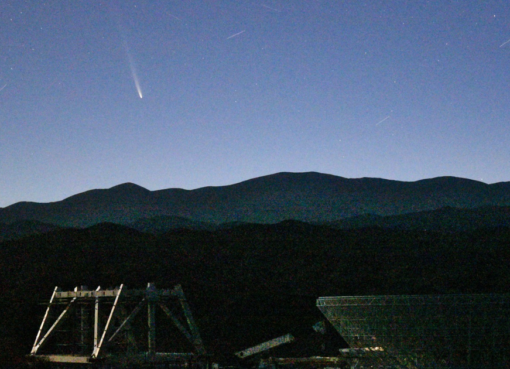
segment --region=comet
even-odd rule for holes
[[[143,96],[138,76],[136,69],[136,66],[133,58],[130,52],[126,42],[125,43],[125,48],[132,76],[135,86],[135,87],[140,98],[142,100]]]
[[[1,88],[0,86],[0,91],[2,91],[7,85],[8,84],[4,84]]]
[[[121,21],[120,12],[116,11],[116,9],[111,9],[111,14],[115,18],[119,34],[121,36],[122,42],[127,58],[132,77],[138,95],[142,100],[143,95],[140,82],[137,71],[135,62],[130,50],[125,31]]]

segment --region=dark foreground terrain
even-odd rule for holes
[[[182,284],[194,313],[208,351],[217,354],[231,353],[290,332],[296,335],[308,329],[322,317],[314,303],[319,296],[336,295],[401,294],[423,294],[508,292],[510,284],[510,228],[495,227],[466,231],[449,232],[371,228],[344,230],[292,221],[271,225],[244,224],[214,231],[196,230],[176,230],[159,235],[144,233],[117,224],[103,223],[84,229],[61,229],[12,241],[0,242],[0,348],[1,363],[17,362],[30,351],[44,310],[39,302],[47,302],[55,285],[69,290],[78,285],[109,287],[124,284],[132,288],[144,288],[150,280],[162,288],[170,288],[177,284]],[[168,350],[186,350],[177,343],[166,342]]]

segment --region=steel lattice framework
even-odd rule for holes
[[[459,294],[453,295],[350,296],[346,297],[322,297],[317,300],[318,307],[354,350],[361,349],[378,363],[400,368],[510,368],[510,294]]]
[[[95,290],[90,290],[85,287],[77,288],[71,291],[62,291],[56,286],[51,297],[31,351],[31,356],[59,363],[88,363],[103,360],[130,360],[138,362],[178,361],[189,360],[194,357],[207,354],[181,285],[177,285],[172,289],[158,289],[150,282],[145,289],[128,289],[123,285],[117,288],[104,290],[99,287]],[[163,353],[156,350],[156,308],[161,309],[182,334],[195,348],[195,353]],[[147,312],[147,350],[143,351],[135,333],[134,325],[136,316],[145,308]],[[182,314],[176,315],[167,305],[173,300],[178,301],[182,309]],[[54,349],[41,355],[41,351],[52,340]]]

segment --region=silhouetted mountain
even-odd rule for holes
[[[381,216],[370,214],[362,215],[325,223],[327,225],[340,229],[347,229],[373,227],[414,230],[428,230],[452,232],[474,230],[474,229],[492,227],[510,227],[510,207],[485,206],[485,207],[470,209],[462,209],[450,207],[441,208],[436,210],[390,216]]]
[[[510,227],[510,207],[487,206],[479,208],[464,209],[449,207],[428,211],[389,216],[382,216],[371,214],[366,214],[342,219],[330,222],[315,222],[310,224],[329,226],[338,229],[351,229],[375,227],[406,230],[422,230],[447,232],[468,231],[480,228],[495,227]],[[124,226],[143,232],[158,235],[170,232],[183,232],[183,230],[201,230],[206,231],[225,230],[238,227],[257,226],[261,223],[235,222],[229,222],[218,224],[196,221],[181,217],[163,216],[144,218]],[[21,221],[10,224],[0,224],[0,241],[9,240],[14,240],[34,234],[40,234],[64,228],[55,225],[32,221]],[[293,220],[287,220],[281,224],[299,224],[304,222]]]
[[[471,180],[452,177],[442,177],[412,182],[404,182],[372,178],[350,179],[312,172],[304,173],[280,173],[253,179],[229,186],[207,187],[194,190],[173,189],[150,191],[133,184],[124,184],[105,190],[91,190],[60,201],[46,204],[23,202],[0,209],[0,222],[5,223],[28,219],[65,226],[83,227],[102,222],[129,224],[141,219],[159,216],[182,217],[198,222],[222,223],[234,222],[274,223],[287,219],[293,219],[310,222],[325,222],[369,213],[384,216],[438,209],[447,206],[463,208],[486,206],[510,206],[510,183],[486,184]]]

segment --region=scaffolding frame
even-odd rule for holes
[[[454,295],[405,295],[324,297],[317,299],[317,306],[326,317],[354,350],[365,349],[364,355],[373,361],[399,368],[498,368],[509,367],[510,360],[510,294],[456,294]]]
[[[128,289],[124,286],[103,290],[99,287],[95,290],[90,290],[84,286],[75,288],[71,291],[63,291],[57,287],[53,291],[31,350],[31,356],[61,363],[87,363],[122,355],[141,358],[146,361],[164,361],[187,360],[191,358],[206,355],[206,351],[182,287],[178,285],[171,289],[158,289],[149,282],[146,289]],[[195,353],[161,353],[156,351],[156,310],[159,306],[177,328],[194,347]],[[57,340],[57,333],[65,321],[72,320],[74,311],[75,328],[70,328],[71,333],[64,341],[55,344],[72,347],[65,352],[42,354],[40,352],[50,339]],[[137,343],[133,333],[132,322],[145,306],[147,310],[147,352],[140,352],[137,348]],[[177,300],[182,310],[181,318],[166,306],[172,300]],[[88,333],[92,331],[90,315],[94,314],[93,325],[93,337]],[[119,348],[123,346],[126,350],[119,355]],[[107,315],[107,319],[101,318],[100,312]]]

